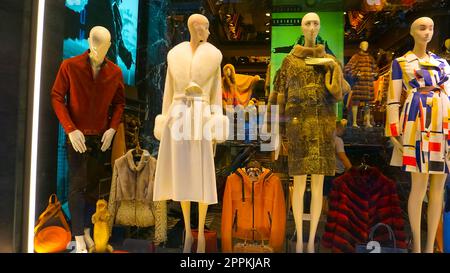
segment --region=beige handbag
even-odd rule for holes
[[[265,244],[263,238],[259,244],[256,240],[250,243],[248,242],[247,237],[244,242],[240,242],[235,244],[233,247],[233,253],[274,253],[273,248]],[[256,229],[251,230],[257,232]]]

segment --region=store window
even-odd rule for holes
[[[36,234],[32,233],[29,251],[44,252],[234,252],[328,253],[333,252],[446,252],[449,247],[448,203],[444,197],[448,170],[447,151],[449,92],[449,5],[444,1],[336,1],[241,1],[59,0],[46,2],[42,61],[35,203]],[[38,218],[55,199],[55,195],[61,207],[52,208],[60,224],[51,224],[46,217]],[[437,236],[423,236],[422,216]],[[61,236],[55,243],[46,239],[48,234]],[[431,186],[422,206],[429,181]]]

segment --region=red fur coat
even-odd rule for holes
[[[364,170],[356,168],[352,168],[351,170],[333,181],[333,188],[329,196],[329,211],[327,217],[327,222],[322,240],[323,245],[328,248],[331,248],[333,252],[354,252],[356,244],[363,243],[367,243],[371,227],[381,222],[391,226],[394,231],[396,238],[396,244],[398,248],[406,248],[406,236],[404,230],[404,221],[395,182],[383,175],[380,171],[375,168],[371,168]],[[374,239],[384,245],[382,242],[388,243],[389,239],[387,231],[381,227],[376,233]]]

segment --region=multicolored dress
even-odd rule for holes
[[[402,167],[404,171],[426,173],[449,173],[449,164],[448,155],[450,147],[449,123],[450,113],[450,104],[449,100],[450,90],[450,67],[447,61],[428,51],[429,60],[420,59],[410,50],[404,56],[394,59],[391,69],[391,81],[389,86],[388,103],[386,126],[386,136],[401,136],[403,145],[403,153],[399,148],[394,148],[390,165]],[[401,113],[399,116],[400,102],[400,95],[395,93],[392,87],[392,82],[396,80],[402,80],[402,92],[406,92],[407,98],[403,105]]]

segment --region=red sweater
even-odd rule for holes
[[[64,60],[61,65],[51,92],[52,105],[59,120],[67,134],[77,129],[81,131],[86,135],[100,135],[109,128],[113,128],[117,130],[125,105],[125,99],[123,78],[122,73],[120,68],[106,58],[95,80],[93,77],[88,51],[83,54]],[[109,117],[109,110],[111,106],[111,117]],[[67,94],[67,103],[65,98]]]

